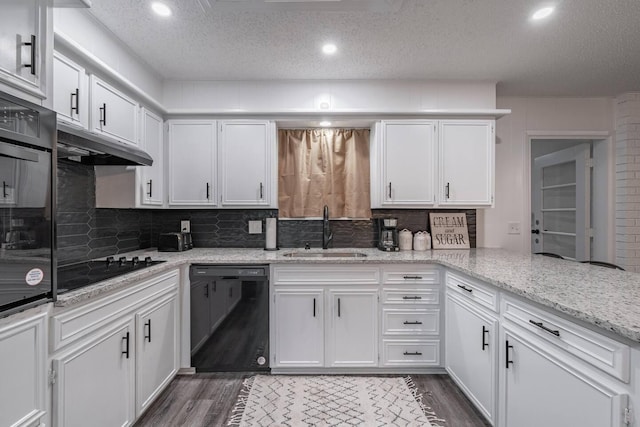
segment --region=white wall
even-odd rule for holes
[[[162,90],[163,80],[149,65],[143,62],[120,40],[103,25],[92,16],[86,9],[66,8],[55,8],[53,18],[54,32],[71,40],[81,48],[95,57],[116,73],[128,80],[151,97],[160,102],[162,98]]]
[[[497,109],[511,109],[512,113],[497,120],[496,129],[496,177],[495,208],[478,211],[478,247],[500,247],[524,253],[530,252],[530,178],[529,137],[532,135],[585,137],[600,132],[613,135],[613,98],[497,98]],[[521,225],[521,235],[507,235],[507,225],[508,221],[519,221]],[[612,200],[607,205],[612,206]]]

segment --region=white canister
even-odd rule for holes
[[[399,249],[402,250],[412,250],[412,240],[413,236],[411,231],[407,229],[403,229],[398,233],[399,239]]]
[[[431,248],[431,237],[429,233],[425,231],[419,231],[415,233],[413,245],[414,246],[414,250],[419,251],[425,251]]]

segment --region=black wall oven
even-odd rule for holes
[[[55,261],[55,220],[56,134],[56,116],[55,112],[7,94],[0,91],[0,317],[56,299]]]

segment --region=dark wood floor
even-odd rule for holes
[[[193,375],[177,376],[137,423],[136,427],[148,426],[159,427],[176,427],[225,426],[229,415],[234,406],[244,378],[253,374],[233,373],[200,373]],[[441,424],[446,427],[484,427],[489,426],[453,382],[447,375],[412,375],[414,382],[423,394],[423,402],[432,408],[435,413],[447,422]]]

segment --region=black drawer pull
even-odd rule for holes
[[[339,297],[338,300],[338,317],[341,317],[341,302]]]
[[[424,324],[420,321],[404,321],[404,325],[421,325]]]
[[[412,276],[406,275],[402,277],[406,280],[410,279],[414,280],[418,280],[422,279],[422,276]]]
[[[150,344],[151,340],[151,319],[148,319],[146,323],[145,321],[145,327],[147,327],[147,331],[148,335],[146,335],[145,334],[144,339],[147,339]]]
[[[560,336],[560,331],[558,330],[553,330],[544,325],[543,322],[537,322],[533,320],[529,320],[530,323],[542,329],[547,332],[552,334],[558,337]]]
[[[420,296],[403,296],[403,299],[406,300],[419,300],[423,298]]]
[[[37,58],[36,43],[36,35],[31,35],[29,42],[23,42],[22,45],[26,46],[30,46],[31,53],[30,58],[31,63],[22,65],[25,68],[30,68],[30,74],[36,75],[36,62]]]
[[[423,354],[420,352],[409,352],[405,351],[403,354],[406,356],[412,355],[416,356],[420,356]]]
[[[313,298],[313,317],[316,317],[316,298]]]
[[[510,364],[514,364],[513,360],[510,360],[509,357],[510,357],[509,353],[511,353],[508,351],[514,347],[508,343],[510,342],[507,340],[506,339],[505,356],[505,368],[508,369]]]
[[[129,359],[129,348],[130,338],[130,334],[128,331],[125,336],[121,339],[125,341],[125,350],[120,353],[126,355],[126,358]]]
[[[482,329],[482,351],[484,351],[486,347],[490,346],[489,345],[486,341],[487,333],[488,335],[489,331],[483,324]]]
[[[70,109],[72,115],[75,110],[75,114],[79,114],[79,90],[77,87],[75,91],[71,93],[71,99],[70,97],[71,104]],[[74,96],[75,98],[75,103],[74,100]]]
[[[474,290],[463,285],[458,284],[457,287],[461,288],[462,289],[467,292],[472,293],[473,291]]]
[[[152,179],[150,179],[147,184],[148,184],[148,189],[149,189],[147,193],[148,197],[152,197]]]
[[[99,123],[100,123],[104,126],[106,126],[107,125],[106,116],[107,115],[106,110],[107,110],[106,103],[105,104],[104,102],[102,107],[99,107],[99,109],[101,113],[101,118],[99,119]]]

